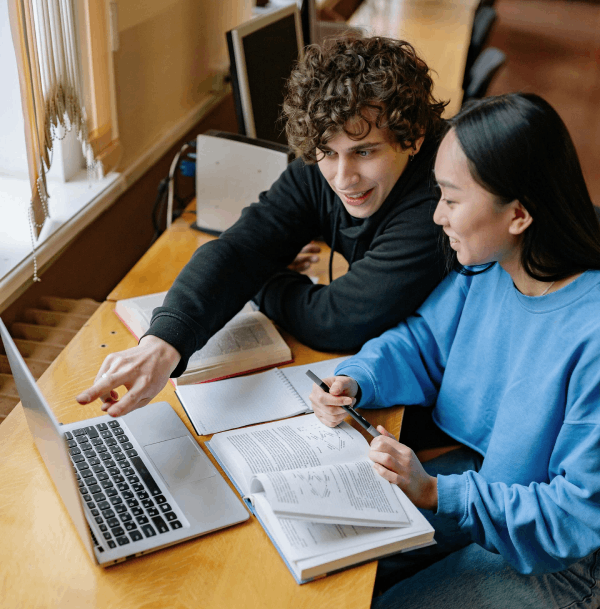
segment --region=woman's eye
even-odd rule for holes
[[[455,202],[444,197],[442,193],[440,191],[440,202],[444,202],[445,204],[450,205],[454,204]],[[439,190],[439,187],[438,188]]]

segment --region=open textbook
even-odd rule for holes
[[[215,383],[181,386],[176,387],[176,394],[193,426],[198,435],[206,435],[254,424],[280,419],[313,411],[309,397],[313,383],[305,374],[306,370],[310,369],[322,378],[333,376],[336,366],[348,356],[297,366],[291,366],[281,369],[273,369],[253,375],[223,380]]]
[[[187,370],[177,379],[172,379],[176,385],[181,385],[215,380],[273,366],[292,361],[291,351],[271,321],[261,313],[253,309],[249,302],[239,313],[208,341],[204,347],[192,355],[189,360]],[[162,305],[167,292],[163,292],[116,301],[115,312],[136,338],[140,338],[149,328],[153,310]]]
[[[302,583],[334,571],[391,554],[433,543],[434,529],[398,487],[387,482],[376,473],[368,457],[369,445],[361,434],[345,422],[335,428],[329,428],[320,423],[314,414],[217,434],[206,444],[259,521],[297,581]]]

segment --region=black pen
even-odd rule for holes
[[[342,408],[347,411],[349,415],[369,433],[374,437],[380,436],[381,435],[374,426],[369,423],[368,421],[349,406],[341,405]],[[311,371],[307,369],[306,375],[325,392],[329,394],[329,386]]]

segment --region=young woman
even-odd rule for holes
[[[600,607],[600,314],[600,229],[571,139],[562,121],[550,105],[536,95],[514,94],[478,101],[452,119],[436,158],[435,175],[442,194],[433,218],[444,230],[455,268],[408,321],[366,343],[361,352],[338,367],[335,377],[329,378],[330,395],[314,386],[311,397],[316,414],[325,425],[335,426],[346,416],[340,404],[379,408],[396,404],[432,406],[435,424],[464,446],[422,466],[412,451],[381,428],[382,436],[372,440],[370,456],[378,473],[401,488],[424,512],[436,530],[437,545],[380,561],[374,607],[545,608]]]

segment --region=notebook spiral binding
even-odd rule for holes
[[[278,377],[284,384],[289,391],[293,394],[294,398],[298,401],[304,406],[306,406],[305,402],[286,376],[278,367],[275,371]]]

